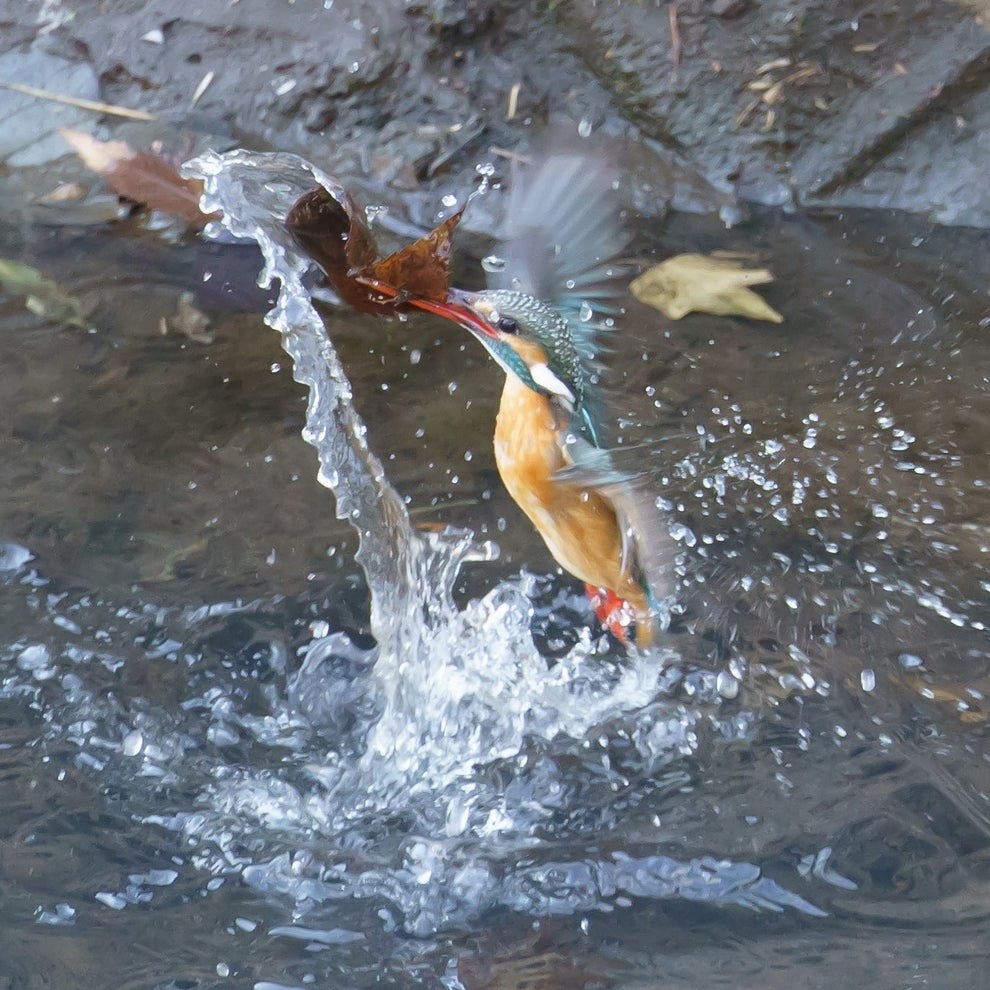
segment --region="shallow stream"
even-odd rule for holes
[[[228,987],[859,986],[979,986],[989,926],[990,770],[986,757],[988,659],[987,283],[990,243],[984,233],[872,215],[760,216],[728,232],[714,220],[678,216],[635,232],[642,255],[729,248],[757,255],[779,278],[766,295],[786,316],[782,326],[703,316],[674,323],[631,303],[608,356],[628,460],[653,474],[679,547],[676,619],[651,652],[631,653],[600,633],[574,583],[560,575],[498,483],[489,444],[501,377],[473,341],[425,316],[387,325],[328,306],[311,309],[306,268],[281,233],[280,217],[315,176],[298,158],[236,155],[198,160],[234,232],[262,242],[271,288],[257,290],[258,248],[161,234],[131,220],[111,227],[0,227],[1,254],[34,264],[87,304],[90,329],[66,328],[0,297],[0,451],[7,481],[0,492],[0,872],[4,885],[0,986]],[[213,321],[209,333],[183,333],[182,292]]]

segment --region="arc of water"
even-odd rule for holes
[[[281,282],[277,300],[264,321],[281,334],[283,347],[293,361],[293,378],[308,388],[307,424],[302,436],[317,449],[320,465],[319,480],[336,495],[336,515],[356,528],[361,542],[356,558],[362,566],[371,592],[371,626],[384,654],[393,655],[397,646],[422,634],[424,622],[445,610],[453,574],[462,560],[470,556],[492,557],[494,550],[474,548],[464,536],[443,541],[422,539],[412,528],[403,500],[387,479],[382,464],[366,443],[366,428],[352,403],[352,388],[303,280],[313,264],[299,251],[285,225],[286,215],[299,197],[320,184],[333,194],[340,187],[332,178],[302,158],[288,153],[261,154],[240,149],[221,154],[210,151],[184,164],[184,173],[204,180],[203,210],[221,213],[220,225],[236,238],[254,240],[265,258],[258,284],[268,287],[276,277]]]
[[[366,762],[387,761],[391,777],[406,787],[411,779],[424,787],[468,771],[476,763],[516,753],[531,720],[557,722],[561,711],[574,713],[566,686],[555,704],[545,662],[534,645],[529,628],[530,607],[519,587],[500,587],[462,611],[453,603],[453,585],[464,560],[493,559],[498,549],[492,544],[474,545],[468,532],[420,535],[413,530],[404,505],[366,441],[366,429],[352,403],[352,390],[319,314],[315,310],[304,279],[312,264],[296,247],[285,225],[285,217],[298,198],[319,183],[334,194],[338,184],[309,163],[291,154],[257,154],[239,150],[224,154],[208,153],[187,164],[186,172],[204,179],[203,209],[222,213],[222,226],[233,235],[258,242],[265,260],[259,283],[267,287],[276,277],[281,283],[277,301],[264,320],[281,334],[284,349],[293,360],[293,377],[310,390],[304,438],[316,448],[320,463],[319,479],[337,496],[337,515],[355,527],[361,540],[357,559],[363,568],[371,591],[371,628],[379,647],[373,674],[384,706],[367,739]]]
[[[303,437],[317,449],[320,462],[320,481],[336,495],[338,517],[351,523],[360,534],[360,554],[376,566],[366,567],[370,581],[375,576],[387,587],[371,589],[373,594],[402,583],[412,548],[416,541],[404,504],[388,480],[381,463],[366,443],[366,428],[352,404],[352,389],[331,341],[302,281],[312,264],[295,246],[285,224],[286,214],[297,199],[318,184],[332,189],[336,184],[319,169],[295,155],[283,153],[264,155],[237,150],[223,154],[209,152],[185,164],[184,171],[204,179],[203,209],[221,212],[220,224],[235,237],[256,240],[264,256],[264,265],[257,282],[267,288],[276,277],[281,284],[276,304],[265,316],[265,322],[282,335],[284,349],[293,360],[293,379],[309,388],[307,423]]]

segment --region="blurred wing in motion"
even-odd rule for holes
[[[672,597],[675,589],[674,566],[677,546],[670,533],[668,517],[658,505],[651,473],[632,474],[618,469],[610,451],[596,447],[584,441],[571,439],[565,448],[572,465],[554,475],[556,480],[596,490],[606,496],[614,507],[622,535],[622,568],[633,575],[646,594],[652,611],[662,627],[668,618],[664,613],[664,602]]]
[[[533,166],[517,171],[510,196],[499,255],[505,268],[490,277],[491,288],[515,289],[545,301],[572,319],[586,302],[594,308],[606,308],[625,289],[616,279],[626,271],[614,261],[628,241],[619,220],[614,186],[618,173],[603,155],[584,150],[550,151]]]

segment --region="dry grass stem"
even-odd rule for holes
[[[93,100],[86,99],[53,92],[36,87],[18,83],[0,82],[0,87],[51,102],[59,103],[99,113],[103,113],[137,120],[148,121],[156,120],[155,116],[146,112]]]
[[[196,88],[192,96],[190,103],[190,110],[196,105],[205,93],[215,77],[215,72],[211,70],[205,74]]]
[[[518,99],[521,89],[521,82],[516,82],[511,86],[508,96],[506,120],[510,121],[514,119],[516,115],[518,104]]]
[[[678,18],[678,8],[676,3],[668,6],[668,14],[671,42],[671,59],[674,65],[678,67],[681,63],[682,47]]]

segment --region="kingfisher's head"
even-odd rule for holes
[[[556,398],[578,418],[579,424],[591,434],[590,439],[596,440],[599,429],[595,409],[598,379],[593,355],[580,333],[576,334],[570,321],[551,305],[523,292],[511,289],[492,289],[478,292],[451,291],[451,301],[462,314],[461,322],[481,341],[492,356],[508,374],[514,374],[531,389]]]
[[[601,402],[597,357],[608,323],[593,317],[620,309],[627,266],[619,257],[627,239],[619,220],[614,189],[616,173],[606,156],[565,144],[539,156],[512,181],[500,243],[494,255],[501,264],[488,268],[490,289],[479,292],[450,291],[443,314],[458,321],[478,337],[503,368],[536,391],[555,397],[572,412],[575,425],[596,445],[603,441]]]

